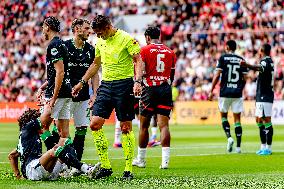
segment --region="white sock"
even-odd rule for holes
[[[116,120],[115,129],[115,139],[114,143],[121,143],[121,134],[122,134],[120,125],[120,121]]]
[[[140,121],[139,119],[137,123],[138,129],[140,129]]]
[[[151,131],[152,137],[150,138],[154,139],[157,135],[157,127],[151,127]]]
[[[272,145],[267,145],[267,149],[271,150],[272,149]]]
[[[138,156],[137,157],[139,161],[143,160],[144,161],[146,157],[146,148],[142,148],[138,147]]]
[[[89,167],[87,164],[83,164],[81,167],[81,171],[85,173],[88,173]]]
[[[261,150],[267,149],[266,148],[266,144],[261,144]]]
[[[168,165],[170,156],[170,147],[162,147],[162,165]]]

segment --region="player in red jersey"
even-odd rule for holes
[[[147,45],[141,49],[140,56],[144,63],[143,76],[136,74],[136,78],[135,82],[140,82],[142,85],[142,92],[139,106],[140,110],[140,124],[139,141],[138,156],[133,162],[133,166],[144,167],[146,166],[145,158],[146,156],[146,149],[149,139],[149,134],[148,130],[151,118],[153,114],[157,114],[157,123],[161,134],[162,156],[162,163],[160,168],[168,168],[170,152],[170,141],[169,118],[173,105],[171,84],[174,77],[176,58],[175,53],[169,48],[161,43],[159,39],[160,37],[160,29],[156,27],[148,27],[144,34],[146,39]]]

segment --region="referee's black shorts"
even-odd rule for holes
[[[116,115],[119,121],[131,121],[135,118],[134,109],[134,99],[133,88],[134,82],[132,78],[128,78],[126,79],[111,81],[102,81],[97,91],[97,95],[96,100],[93,107],[93,115],[101,117],[105,119],[109,118],[114,108],[115,108]]]
[[[172,95],[172,91],[171,87],[172,86],[167,83],[163,83],[161,86],[144,87],[142,91],[139,107],[140,109],[140,115],[150,118],[155,114],[158,114],[170,117],[170,114],[173,107]]]

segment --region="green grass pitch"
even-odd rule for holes
[[[62,189],[69,188],[132,188],[205,188],[284,188],[284,126],[274,126],[273,155],[263,157],[255,154],[259,147],[259,143],[258,130],[257,126],[247,125],[243,125],[243,133],[242,154],[227,154],[225,134],[220,126],[207,126],[171,125],[172,142],[170,166],[169,170],[160,170],[159,167],[161,159],[161,148],[157,147],[148,149],[147,154],[147,167],[143,169],[134,168],[135,179],[129,182],[120,181],[124,166],[123,152],[122,149],[112,149],[112,145],[114,133],[114,126],[104,126],[109,142],[109,154],[113,168],[114,174],[109,178],[101,180],[91,180],[84,176],[66,179],[62,178],[57,181],[39,181],[15,180],[8,162],[7,155],[17,143],[18,131],[17,125],[13,124],[1,124],[0,126],[0,188],[17,188],[22,189],[31,188],[35,189],[42,188]],[[83,157],[84,162],[95,164],[98,160],[90,132],[89,131],[86,140],[85,151]],[[134,126],[137,141],[138,128]],[[70,133],[74,133],[73,126]],[[233,127],[231,129],[233,136],[234,134]]]

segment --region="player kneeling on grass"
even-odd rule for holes
[[[19,124],[20,130],[19,142],[17,148],[10,153],[8,157],[13,170],[16,177],[19,179],[23,177],[30,180],[54,180],[58,177],[62,167],[62,162],[69,166],[74,167],[90,175],[94,173],[99,165],[93,167],[86,164],[80,162],[77,158],[71,151],[75,149],[70,147],[72,144],[70,139],[65,140],[65,141],[54,146],[53,148],[42,154],[42,145],[40,137],[42,130],[41,122],[39,117],[40,115],[39,111],[34,109],[27,109],[21,116],[18,120]],[[20,157],[21,168],[22,176],[19,170],[18,165],[18,158]]]
[[[255,153],[259,155],[271,155],[272,153],[271,149],[273,133],[273,129],[272,125],[271,120],[272,107],[274,99],[274,93],[273,89],[274,85],[274,65],[272,60],[270,56],[271,46],[268,44],[264,44],[260,50],[259,54],[262,58],[259,65],[250,65],[243,61],[241,66],[247,67],[253,70],[259,71],[257,82],[256,97],[256,109],[255,114],[256,118],[256,122],[259,128],[259,131],[261,143],[261,149]]]
[[[148,130],[152,116],[156,113],[157,115],[157,124],[159,127],[161,132],[162,158],[162,163],[160,168],[168,168],[170,152],[170,141],[169,120],[169,116],[173,106],[171,84],[174,77],[176,58],[175,53],[170,49],[159,41],[160,33],[160,29],[156,27],[150,27],[145,31],[145,35],[147,46],[143,47],[140,54],[145,66],[143,72],[144,73],[143,78],[141,73],[136,73],[136,82],[141,83],[143,87],[140,102],[140,124],[138,157],[134,160],[132,165],[140,167],[145,167],[146,163],[145,159],[146,155],[146,149],[149,139],[149,134]]]

